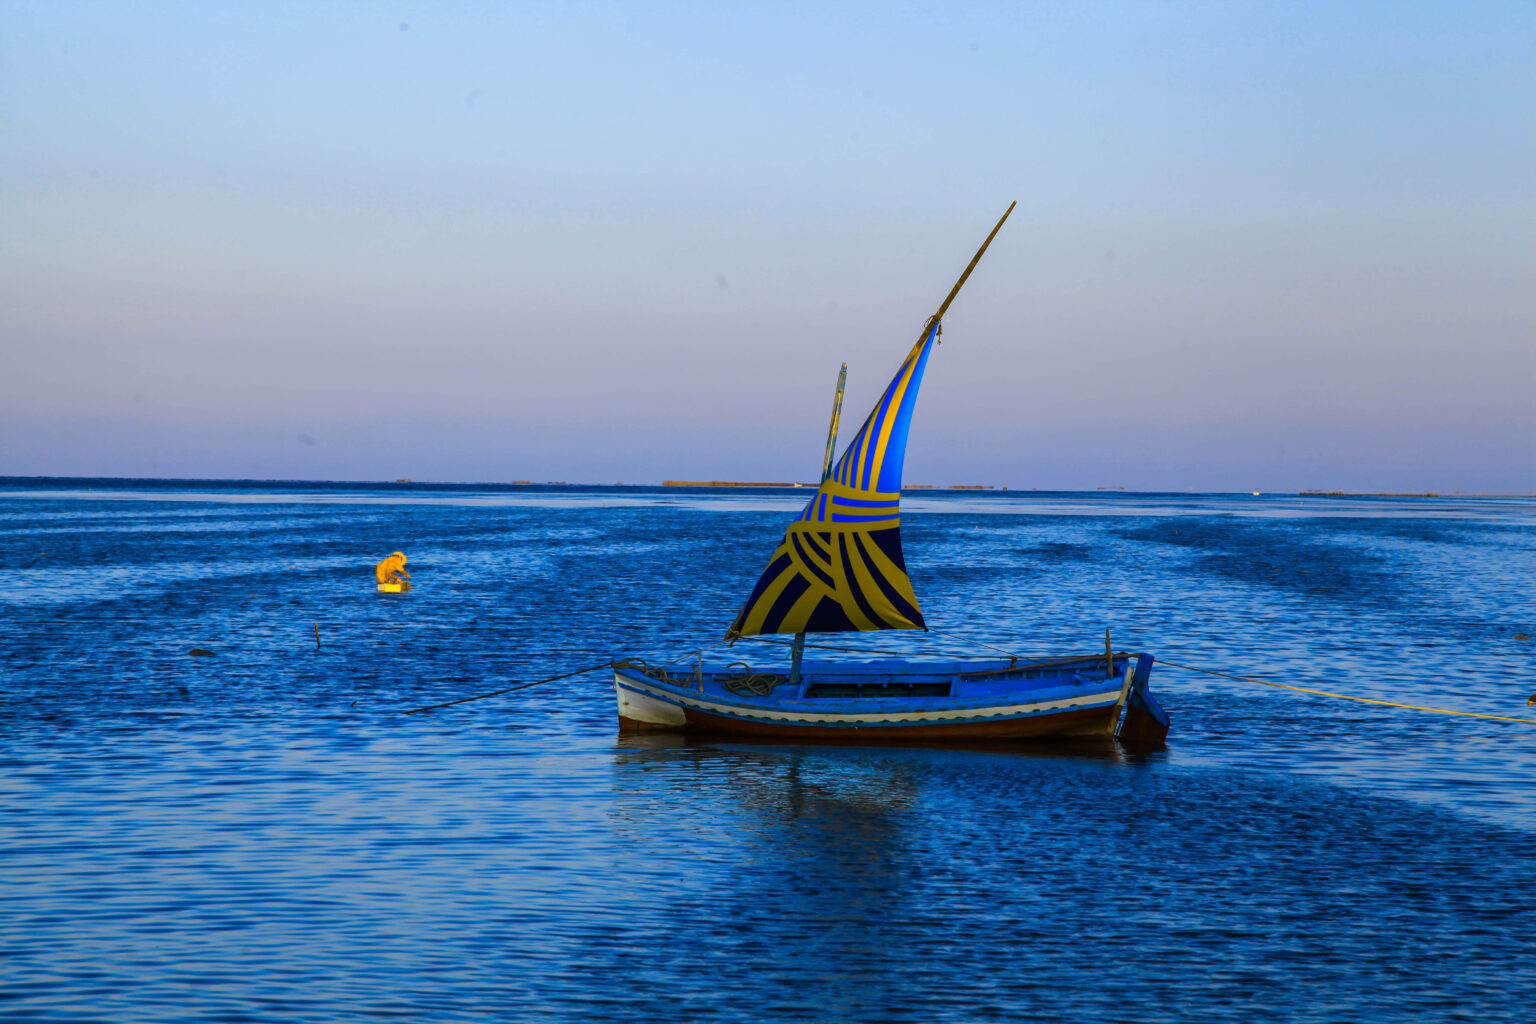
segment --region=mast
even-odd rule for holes
[[[828,438],[819,483],[825,483],[830,474],[833,461],[840,418],[840,412],[846,380],[847,364],[843,362],[838,378],[830,420]],[[792,647],[792,660],[790,678],[790,685],[799,686],[806,632],[796,632]]]
[[[840,370],[830,421],[828,439],[819,483],[824,483],[830,474],[834,456],[836,440],[839,428],[840,412],[846,379],[847,369],[847,364],[843,363]]]

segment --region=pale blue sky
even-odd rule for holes
[[[811,479],[818,467],[837,364],[850,362],[849,416],[859,420],[982,237],[1011,199],[1020,206],[949,316],[916,413],[907,480],[1040,487],[1536,491],[1536,4],[1352,4],[71,4],[0,3],[0,473],[655,482],[665,478]]]

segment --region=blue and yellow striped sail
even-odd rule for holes
[[[925,365],[940,326],[936,317],[921,340],[914,346],[877,405],[798,519],[791,525],[728,635],[859,631],[926,628],[904,565],[900,535],[899,502],[904,455],[911,419]]]

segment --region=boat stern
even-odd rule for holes
[[[1125,711],[1115,737],[1125,746],[1137,748],[1157,748],[1165,745],[1171,722],[1170,716],[1150,692],[1149,679],[1154,657],[1148,654],[1140,654],[1137,658],[1125,704]]]

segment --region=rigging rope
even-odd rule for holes
[[[1022,657],[1010,651],[962,636],[935,629],[930,626],[927,631],[958,641],[982,648],[998,652],[1016,660]]]
[[[1261,679],[1176,663],[1160,659],[1157,664],[1168,667],[1298,692],[1358,702],[1457,716],[1531,724],[1536,724],[1536,719],[1503,716],[1416,705],[1335,693],[1284,684]]]
[[[803,647],[809,648],[856,653],[882,654],[895,657],[907,656],[904,652],[887,649],[858,648],[806,642]],[[736,640],[792,646],[792,641],[777,640],[755,635],[746,635],[733,638]],[[949,657],[996,660],[986,656],[975,655],[945,655]],[[931,629],[927,632],[938,632]],[[936,657],[941,655],[931,655]]]
[[[1099,651],[1092,654],[1063,656],[1033,656],[1008,654],[1008,658],[1015,663],[1009,667],[1040,667],[1103,659],[1105,655]],[[906,652],[878,649],[862,648],[806,643],[804,647],[845,652],[880,654],[898,657],[911,657]],[[926,657],[946,657],[955,659],[996,661],[996,656],[972,655],[959,655],[946,653],[930,654],[924,652],[916,655]],[[739,636],[734,639],[787,646],[792,646],[792,642],[771,639],[761,636]],[[1000,649],[952,634],[942,634],[964,642],[994,650]],[[1128,652],[1118,651],[1113,653],[1116,659],[1127,658]],[[939,633],[930,627],[925,632]]]

